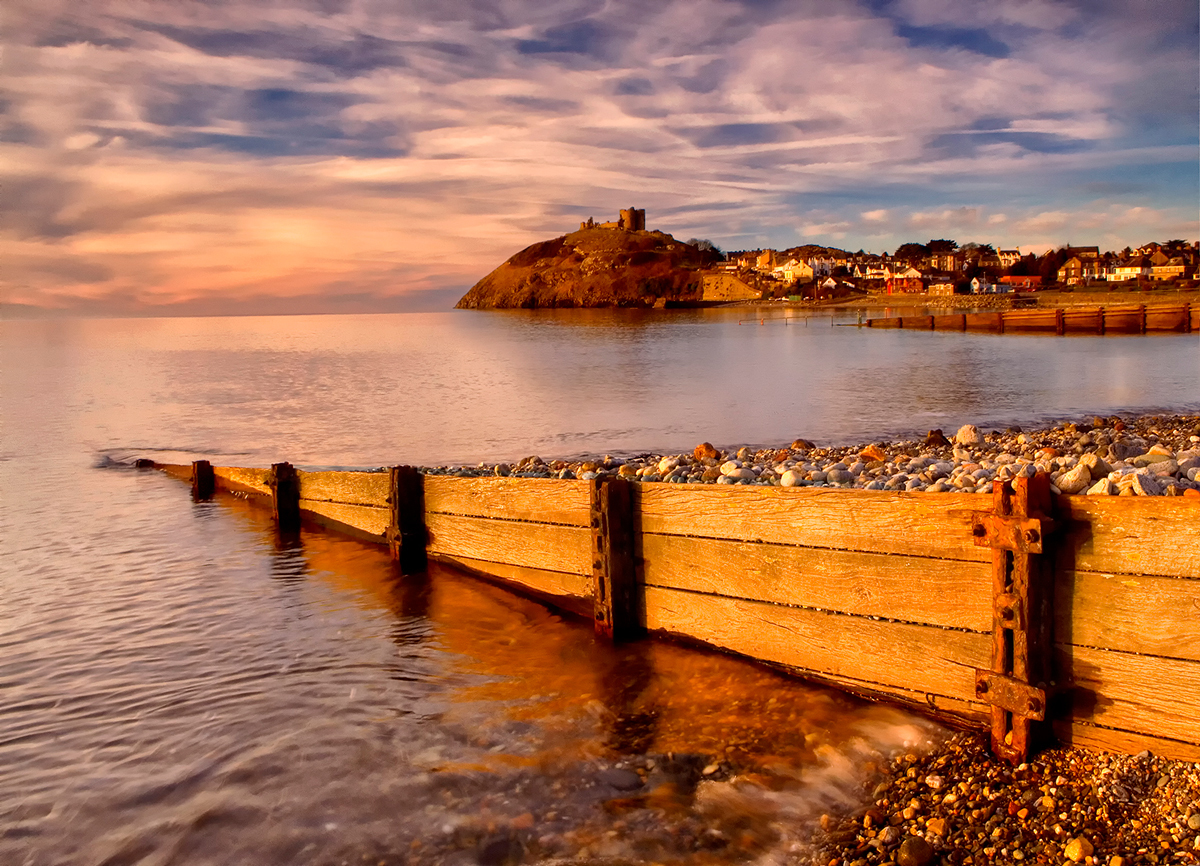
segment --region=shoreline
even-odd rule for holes
[[[807,866],[874,866],[878,864],[976,866],[995,863],[1066,864],[1082,863],[1097,866],[1153,866],[1200,863],[1200,763],[1170,760],[1144,752],[1134,755],[1113,755],[1077,747],[1051,747],[1016,768],[988,754],[985,734],[959,733],[925,756],[904,755],[889,763],[863,791],[865,806],[845,817],[825,816],[812,838],[814,853],[802,861]]]
[[[475,466],[448,465],[419,468],[425,474],[467,477],[500,476],[589,480],[611,476],[639,483],[685,483],[834,488],[912,492],[970,493],[991,492],[992,483],[1041,471],[1050,474],[1054,492],[1072,494],[1200,497],[1200,414],[1151,414],[1097,417],[1026,430],[1016,426],[986,432],[968,424],[955,431],[932,430],[923,438],[899,439],[846,446],[820,447],[802,437],[780,447],[720,450],[705,441],[688,453],[647,453],[624,457],[608,455],[572,460],[544,460],[534,454],[515,463],[481,463]]]

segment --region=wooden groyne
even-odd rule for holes
[[[1047,476],[1018,480],[1015,490],[999,484],[994,495],[885,492],[841,489],[630,483],[620,479],[568,480],[426,476],[408,466],[373,472],[304,472],[282,463],[269,469],[215,468],[202,461],[190,466],[155,466],[190,483],[197,499],[224,490],[272,508],[283,532],[310,520],[391,548],[405,574],[422,570],[428,556],[593,619],[599,634],[622,640],[648,630],[717,647],[867,696],[900,702],[962,723],[992,729],[994,750],[1017,760],[1049,732],[1066,743],[1200,761],[1200,501],[1188,498],[1064,496],[1051,493]]]
[[[1041,309],[1021,309],[1005,311],[893,317],[868,319],[858,323],[863,327],[914,330],[959,331],[994,333],[1038,333],[1062,335],[1144,334],[1151,333],[1190,333],[1200,331],[1200,304],[1163,304],[1159,305],[1126,305],[1089,308]]]

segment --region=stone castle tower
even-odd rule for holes
[[[646,231],[645,209],[630,208],[620,210],[620,227],[628,231]]]

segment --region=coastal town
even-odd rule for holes
[[[952,240],[936,239],[923,243],[904,243],[893,253],[850,252],[811,244],[783,250],[765,249],[731,252],[705,281],[722,294],[752,298],[822,299],[852,292],[891,295],[1001,294],[1055,287],[1077,288],[1154,285],[1195,288],[1200,251],[1200,243],[1174,239],[1116,251],[1101,251],[1099,246],[1065,246],[1036,253],[1013,249],[996,249],[990,244],[967,243],[961,246]]]

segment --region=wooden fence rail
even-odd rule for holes
[[[868,696],[880,697],[998,732],[997,751],[1018,759],[1042,731],[1074,744],[1200,760],[1200,505],[1193,499],[1045,495],[1034,506],[1006,506],[1004,496],[794,488],[426,476],[406,467],[387,472],[294,472],[296,504],[303,517],[392,548],[405,573],[422,569],[426,555],[593,619],[598,633],[621,639],[645,630],[695,640]],[[193,466],[158,466],[193,485],[193,495],[203,499],[209,474],[214,488],[261,501],[288,520],[278,505],[288,470],[209,467],[202,460]]]

